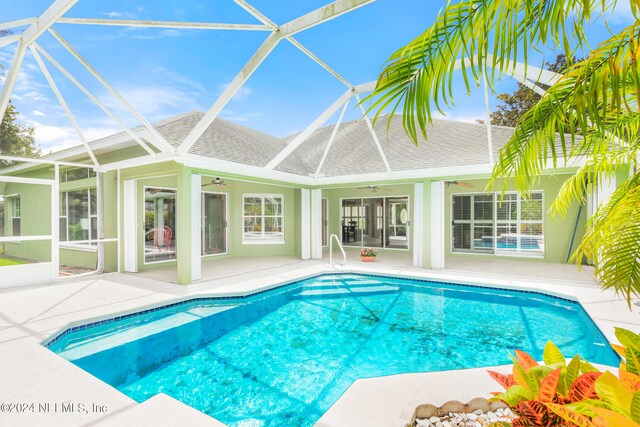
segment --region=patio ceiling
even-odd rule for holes
[[[91,18],[71,18],[63,16],[80,0],[55,0],[41,16],[0,23],[0,30],[28,26],[22,33],[0,37],[0,48],[17,42],[17,48],[0,94],[0,118],[4,115],[26,53],[30,51],[68,119],[96,171],[112,170],[100,164],[45,63],[44,58],[58,70],[90,100],[126,132],[128,136],[146,151],[146,155],[121,163],[127,167],[156,161],[189,159],[189,150],[203,134],[233,97],[281,41],[286,40],[319,65],[348,88],[343,94],[262,168],[260,175],[278,175],[274,169],[288,157],[335,114],[342,109],[316,171],[305,181],[316,182],[323,178],[322,170],[347,108],[353,97],[360,108],[372,137],[371,150],[376,149],[387,171],[379,176],[394,174],[382,148],[380,140],[361,102],[360,95],[371,92],[375,87],[375,82],[356,85],[351,83],[297,40],[294,36],[304,31],[374,2],[376,0],[337,0],[325,6],[294,19],[280,26],[246,0],[233,0],[236,4],[263,24],[165,21]],[[143,115],[66,40],[53,28],[53,24],[113,26],[195,30],[265,31],[270,34],[226,88],[221,93],[201,119],[186,136],[178,147],[172,146]],[[119,103],[134,118],[142,124],[143,132],[135,132],[46,50],[36,42],[45,33],[51,34],[64,49],[72,55]],[[545,93],[540,84],[551,85],[558,76],[542,69],[513,62],[510,68],[513,77],[539,93]],[[487,120],[488,166],[493,165],[493,154],[489,116],[489,92],[485,80],[484,85]],[[0,155],[0,159],[11,160],[16,159]]]

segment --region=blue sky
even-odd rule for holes
[[[267,36],[267,32],[247,31],[167,30],[57,24],[53,27],[65,38],[144,115],[152,121],[195,109],[206,111]],[[416,0],[378,0],[372,4],[299,34],[296,38],[309,49],[355,85],[375,80],[382,66],[392,52],[418,35],[432,23],[444,1]],[[283,40],[219,116],[277,136],[285,136],[302,130],[345,91],[346,87],[289,43]],[[110,0],[81,0],[65,15],[69,17],[221,22],[254,24],[260,23],[231,0]],[[28,53],[12,97],[24,121],[36,129],[36,140],[45,153],[80,143],[32,56]],[[94,139],[121,130],[49,63],[45,62],[88,139]],[[72,73],[130,126],[138,125],[50,34],[45,34],[39,41],[40,45]],[[328,3],[331,0],[250,0],[251,4],[279,25]],[[484,116],[483,99],[480,89],[467,98],[461,83],[456,89],[458,105],[446,115],[450,119],[471,121]],[[0,22],[40,15],[50,4],[51,0],[25,0],[3,4]],[[621,0],[620,9],[608,18],[613,29],[628,23],[630,18],[626,0]],[[594,44],[607,37],[606,26],[601,22],[588,30]],[[0,50],[0,62],[8,68],[15,48],[13,44]],[[506,79],[495,87],[498,92],[511,91],[515,85]],[[354,119],[361,117],[358,110],[350,107],[346,118]],[[547,61],[555,58],[554,52],[546,52]]]

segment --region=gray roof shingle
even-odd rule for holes
[[[375,131],[392,170],[397,171],[483,164],[489,161],[486,126],[478,124],[435,119],[427,131],[428,139],[414,145],[404,133],[401,115],[396,115],[387,129],[391,115],[380,116],[375,126]],[[191,148],[188,153],[262,168],[294,139],[295,135],[284,138],[278,138],[224,119],[217,118]],[[382,172],[386,170],[366,122],[361,120],[342,123],[321,171],[326,176],[340,176]],[[315,173],[335,125],[331,124],[317,130],[275,169],[303,176]],[[178,146],[205,114],[200,111],[193,111],[152,124],[173,147]],[[492,136],[494,156],[513,134],[513,128],[492,126]]]
[[[421,140],[417,146],[412,143],[403,129],[401,116],[396,115],[386,130],[391,116],[387,115],[379,118],[374,127],[384,153],[392,170],[397,171],[489,163],[486,125],[435,119],[427,131],[428,140]],[[327,176],[335,176],[386,171],[366,121],[360,120],[343,123],[340,127],[321,172]],[[296,150],[301,157],[305,159],[315,172],[335,126],[331,125],[319,129]],[[492,126],[492,136],[494,156],[513,134],[513,129],[499,126]]]

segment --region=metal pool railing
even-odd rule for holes
[[[346,254],[340,241],[337,235],[335,234],[331,234],[330,238],[329,253],[329,258],[330,264],[333,268],[334,264],[333,259],[333,240],[335,239],[342,253],[343,257],[342,263],[340,264],[344,266],[346,263]]]

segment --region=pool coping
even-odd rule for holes
[[[126,300],[126,309],[112,310],[98,316],[88,314],[76,316],[73,321],[48,329],[49,333],[37,341],[34,336],[27,337],[31,342],[22,345],[16,356],[27,360],[37,355],[39,368],[49,375],[63,375],[55,372],[57,368],[74,377],[76,384],[106,395],[117,402],[122,413],[135,413],[145,410],[145,403],[137,404],[109,385],[100,381],[41,345],[65,329],[92,321],[107,319],[115,314],[133,314],[145,309],[165,306],[172,303],[179,303],[197,298],[216,297],[245,297],[327,273],[380,275],[389,277],[425,280],[434,282],[539,293],[580,303],[584,310],[608,340],[615,341],[614,326],[620,326],[639,329],[640,323],[639,308],[634,306],[629,310],[627,304],[610,291],[603,291],[595,285],[586,283],[548,280],[544,283],[536,283],[534,277],[530,280],[520,277],[480,278],[456,273],[394,269],[387,266],[378,268],[371,266],[362,267],[352,266],[336,270],[327,265],[302,266],[293,270],[210,289],[205,286],[191,285],[180,295],[157,292],[152,295],[152,304]],[[345,417],[341,423],[339,412],[346,406],[353,405],[347,397],[361,380],[357,380],[345,393],[323,416],[318,422],[318,426],[328,426],[353,425]],[[13,395],[38,397],[44,393],[29,386],[34,383],[35,374],[28,372],[11,374],[7,385],[12,388]],[[443,401],[462,398],[459,389],[448,390],[444,388],[437,395]],[[52,417],[39,417],[40,421],[46,421],[50,425],[76,425],[64,418]],[[482,373],[465,372],[469,384],[481,381],[487,368],[480,368]],[[386,413],[384,401],[374,400],[376,411]],[[33,417],[27,424],[21,424],[18,416],[11,419],[11,425],[34,425]],[[175,405],[178,412],[198,412],[192,408]],[[370,426],[390,425],[372,420],[360,420]],[[424,374],[400,374],[409,379],[413,375],[426,378]],[[388,414],[397,413],[397,407],[388,406]],[[357,407],[368,406],[365,401],[357,400]],[[452,371],[441,371],[440,375],[457,375]],[[118,280],[120,275],[114,275],[112,282],[119,286]],[[162,425],[162,417],[156,417],[157,425]],[[110,276],[106,275],[100,280],[109,282]],[[221,425],[210,417],[211,425]],[[494,389],[486,388],[485,394]],[[324,423],[330,419],[334,420],[329,424]],[[369,384],[377,379],[368,379]]]

